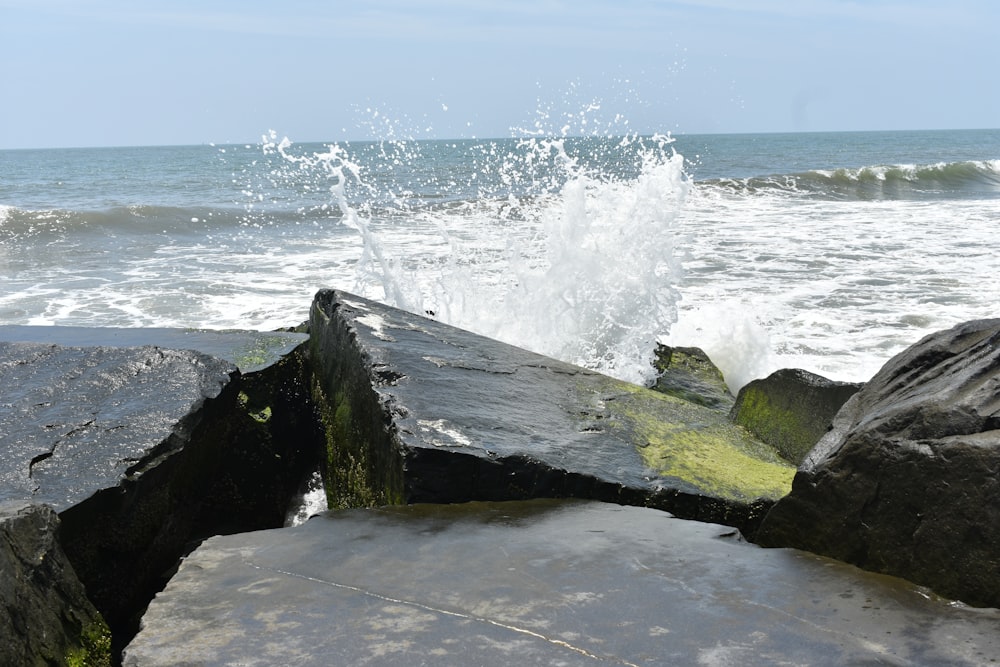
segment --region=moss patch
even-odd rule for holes
[[[326,437],[325,486],[329,508],[336,509],[377,506],[403,503],[402,491],[389,481],[392,476],[388,470],[380,470],[380,466],[372,460],[372,447],[377,445],[368,441],[357,424],[349,396],[343,391],[338,391],[330,401],[318,385],[314,382],[314,394],[320,407],[320,414]]]
[[[111,658],[111,634],[109,628],[100,618],[85,627],[80,637],[80,647],[70,651],[66,658],[66,664],[70,667],[110,667],[112,663]]]
[[[624,392],[616,401],[614,410],[620,414],[620,427],[628,430],[646,466],[659,475],[681,479],[719,498],[742,501],[763,498],[776,500],[789,493],[795,469],[782,459],[773,448],[755,439],[743,428],[732,424],[720,413],[679,399],[623,383],[619,388]]]
[[[696,430],[682,425],[664,423],[645,429],[647,445],[639,449],[645,464],[661,475],[677,477],[691,482],[720,497],[744,500],[758,498],[779,499],[790,491],[795,469],[790,466],[758,459],[733,446],[729,434],[715,429]]]
[[[785,458],[793,462],[800,462],[819,438],[819,434],[813,432],[810,424],[804,422],[800,415],[792,411],[773,404],[766,392],[748,386],[740,397],[739,408],[735,412],[735,421],[775,446]]]
[[[238,395],[238,400],[240,407],[246,411],[248,415],[257,422],[263,424],[269,422],[272,416],[272,409],[270,405],[254,405],[246,392],[240,391]]]

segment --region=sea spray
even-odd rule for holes
[[[721,371],[728,387],[734,396],[748,382],[768,375],[779,367],[772,349],[772,343],[769,333],[756,317],[754,307],[745,300],[732,300],[695,306],[680,312],[677,321],[663,340],[666,344],[683,347],[694,346],[701,348]]]
[[[682,156],[672,149],[670,136],[585,139],[532,137],[518,141],[514,150],[487,141],[464,147],[477,153],[454,163],[475,166],[459,173],[445,168],[416,184],[397,177],[423,158],[415,142],[383,142],[373,145],[381,155],[358,156],[346,146],[332,145],[317,153],[294,153],[290,141],[265,136],[264,152],[282,156],[286,167],[312,183],[322,173],[338,220],[358,234],[354,292],[500,340],[636,382],[645,381],[652,372],[650,360],[657,338],[668,332],[676,317],[678,263],[674,259],[674,224],[689,187]],[[379,182],[378,169],[395,171],[396,179]]]
[[[552,165],[559,186],[552,187],[552,181],[534,181],[547,190],[522,208],[520,224],[500,226],[506,257],[500,272],[508,278],[498,290],[489,271],[456,271],[455,276],[442,275],[440,295],[450,300],[445,310],[452,324],[632,381],[644,381],[650,372],[649,359],[658,336],[668,331],[676,316],[676,264],[673,257],[674,223],[687,189],[681,156],[668,150],[669,138],[659,137],[640,151],[638,176],[626,179],[585,167],[581,160],[568,154],[565,140],[530,140],[523,143],[518,159],[503,166],[515,183],[525,170],[535,174],[538,163]],[[456,293],[462,308],[453,308]],[[524,231],[530,229],[533,237],[524,239]]]

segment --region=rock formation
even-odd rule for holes
[[[970,322],[927,337],[889,361],[839,412],[830,431],[807,457],[795,477],[792,492],[770,511],[757,538],[763,545],[795,547],[834,557],[873,571],[893,574],[930,587],[940,594],[977,605],[1000,606],[1000,386],[1000,319]]]
[[[723,374],[701,348],[689,347],[672,347],[658,344],[655,351],[654,364],[658,374],[651,388],[659,392],[712,408],[729,411],[735,401],[725,382]]]
[[[0,634],[0,665],[54,665],[65,664],[98,667],[111,665],[111,634],[103,619],[87,597],[84,588],[62,550],[58,537],[59,520],[57,514],[47,506],[8,500],[0,503]]]
[[[139,616],[159,588],[126,659],[129,665],[269,663],[411,664],[416,655],[440,664],[544,662],[830,664],[881,662],[976,665],[1000,658],[1000,611],[949,604],[913,584],[789,549],[758,549],[741,535],[775,546],[797,546],[908,579],[974,604],[998,605],[998,434],[1000,320],[970,323],[928,338],[895,359],[841,408],[832,427],[795,472],[772,447],[732,422],[697,350],[672,350],[662,369],[667,396],[341,292],[323,290],[313,302],[309,337],[295,333],[0,327],[0,584],[0,664],[107,664],[136,633]],[[754,430],[780,440],[786,412],[813,414],[815,430],[837,399],[824,395],[795,403],[817,382],[792,370],[744,397],[741,413],[758,415]],[[322,467],[332,511],[297,528],[263,531],[283,524],[290,497]]]
[[[294,352],[306,336],[229,332],[229,356],[259,370],[243,375],[232,362],[191,350],[172,350],[153,346],[113,347],[105,343],[120,336],[137,343],[143,330],[85,330],[84,341],[104,344],[84,347],[36,342],[0,342],[0,458],[0,498],[42,503],[60,512],[60,544],[92,601],[112,629],[118,644],[138,628],[138,614],[170,575],[179,557],[208,535],[282,526],[288,500],[315,465],[320,439],[306,386],[304,357]],[[24,327],[3,332],[22,341],[34,337],[69,342],[81,334],[79,329]],[[171,333],[196,348],[200,341],[218,349],[220,333],[177,332]],[[162,330],[149,330],[147,340],[163,338]]]
[[[843,405],[862,385],[858,383],[837,382],[800,369],[781,369],[763,379],[755,380],[742,387],[731,410],[731,418],[763,441],[775,447],[785,459],[797,465],[803,461],[806,455],[829,430],[834,417]]]
[[[815,667],[882,664],[974,666],[1000,654],[999,614],[950,606],[903,582],[801,552],[762,549],[740,540],[735,529],[715,524],[679,520],[662,511],[580,500],[534,500],[505,502],[416,505],[333,511],[293,528],[209,539],[183,563],[177,575],[151,604],[143,628],[126,650],[125,667],[256,664],[319,667],[330,665],[410,666],[519,665],[809,665]]]
[[[682,517],[726,523],[752,536],[763,510],[788,491],[793,470],[770,448],[730,423],[725,412],[655,392],[343,292],[321,291],[314,302],[310,326],[316,400],[325,421],[328,442],[327,487],[331,507],[351,507],[401,503],[524,499],[538,497],[575,497],[662,508]]]

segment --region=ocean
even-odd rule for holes
[[[930,333],[967,320],[1000,316],[1000,130],[955,131],[566,137],[294,143],[271,131],[255,144],[0,151],[0,324],[273,329],[297,325],[307,318],[312,297],[319,288],[339,288],[638,383],[648,380],[655,343],[703,347],[723,370],[731,389],[783,367],[803,368],[836,380],[865,381],[893,355]]]

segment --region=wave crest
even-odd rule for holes
[[[815,170],[791,174],[758,176],[742,179],[715,179],[702,182],[705,186],[745,195],[776,193],[836,200],[917,200],[978,197],[991,198],[1000,197],[1000,160],[985,160],[913,165],[909,164],[879,165],[828,170]]]

